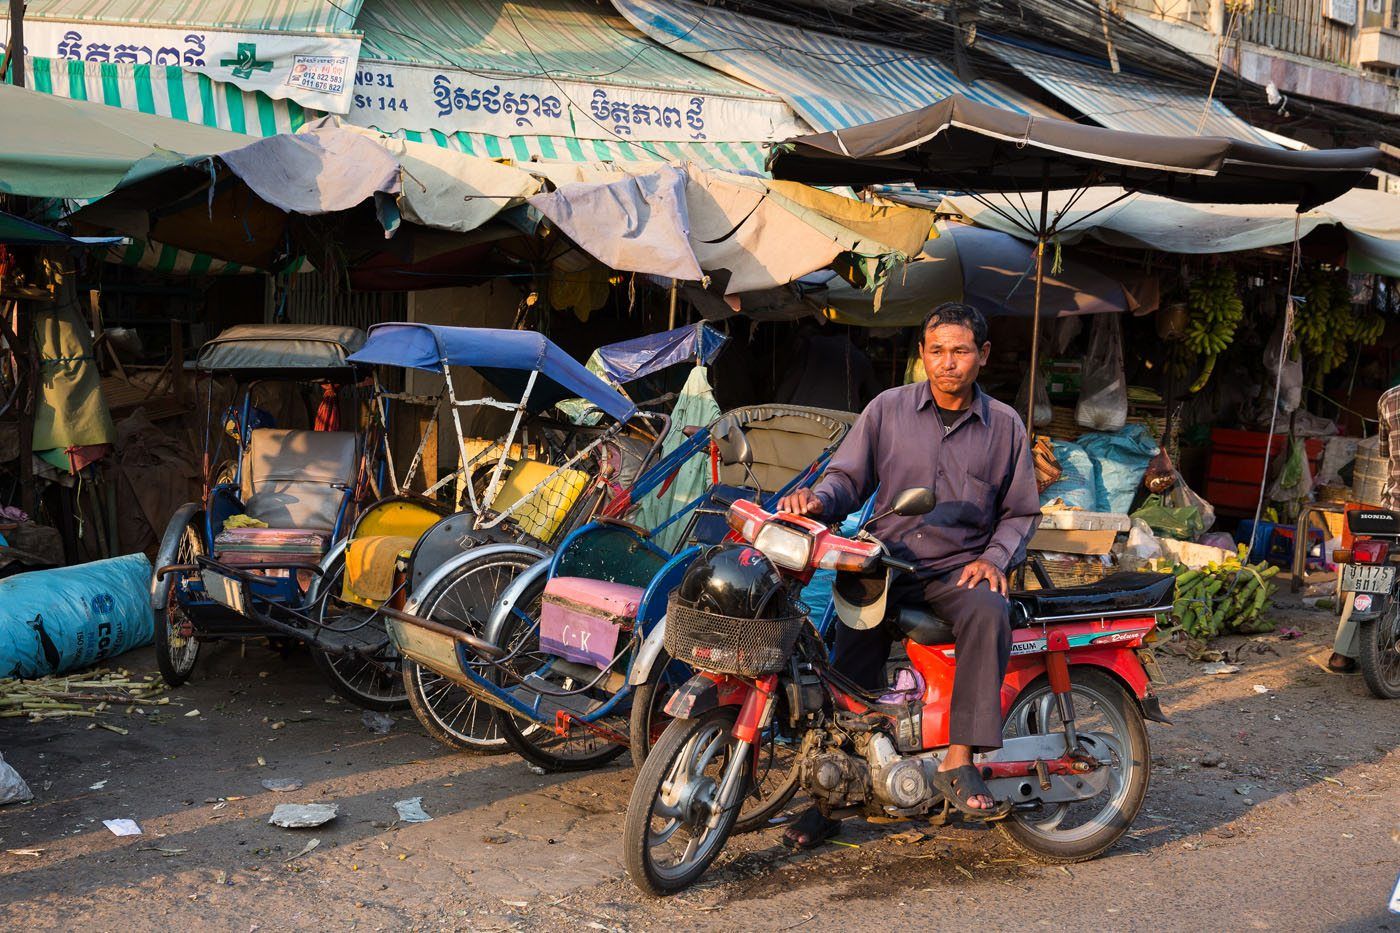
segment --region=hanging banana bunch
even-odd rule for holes
[[[1385,320],[1372,309],[1359,314],[1354,311],[1346,273],[1315,267],[1304,273],[1300,294],[1306,299],[1300,310],[1295,327],[1299,348],[1309,359],[1314,381],[1320,384],[1322,378],[1346,361],[1353,343],[1371,343],[1379,339],[1385,327]]]
[[[1239,293],[1235,271],[1231,265],[1219,264],[1207,270],[1192,283],[1189,290],[1191,318],[1186,331],[1184,343],[1189,350],[1207,356],[1203,370],[1189,391],[1194,393],[1202,389],[1210,377],[1219,354],[1229,345],[1242,318],[1244,309]]]

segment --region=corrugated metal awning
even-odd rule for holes
[[[1270,146],[1277,145],[1214,98],[1207,103],[1207,95],[1128,73],[1116,73],[1087,61],[1074,59],[1023,46],[979,36],[975,47],[1008,64],[1061,101],[1099,125],[1116,130],[1170,136],[1222,136]],[[1202,126],[1202,113],[1207,115]]]
[[[806,129],[780,97],[724,74],[650,40],[604,4],[576,0],[365,0],[356,24],[365,33],[349,119],[387,131],[484,133],[499,136],[529,134],[609,141],[758,142],[781,140]]]
[[[290,31],[346,33],[352,29],[362,0],[270,0],[256,3],[245,0],[27,0],[25,20],[64,20],[80,23],[126,24],[145,27],[171,25],[257,31]]]
[[[994,81],[963,82],[949,65],[925,55],[793,27],[685,0],[613,0],[613,4],[630,22],[652,39],[707,65],[782,96],[799,115],[821,131],[840,129],[919,109],[955,92],[987,104],[1021,113],[1053,114],[1048,108]]]

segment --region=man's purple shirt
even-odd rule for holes
[[[888,546],[894,556],[915,563],[924,578],[983,559],[1005,571],[1021,562],[1040,514],[1039,499],[1026,429],[1015,411],[975,387],[971,405],[946,433],[927,381],[887,390],[875,398],[860,416],[813,489],[828,520],[849,514],[878,489],[873,515],[886,512],[899,492],[910,487],[933,486],[938,504],[928,515],[903,517],[890,514],[872,523],[868,529]]]

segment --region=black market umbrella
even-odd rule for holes
[[[774,177],[817,185],[913,184],[919,187],[966,192],[1037,239],[1031,371],[1037,366],[1044,250],[1047,240],[1068,228],[1058,224],[1078,198],[1074,198],[1053,218],[1048,211],[1049,190],[1117,185],[1127,193],[1145,191],[1181,200],[1215,203],[1287,203],[1304,211],[1333,199],[1360,183],[1381,157],[1377,148],[1290,151],[1219,137],[1181,137],[1131,133],[1002,110],[954,94],[920,110],[853,127],[796,138],[777,146],[768,163]],[[984,192],[1040,192],[1038,213],[1023,196],[1020,210],[1010,210],[979,197]]]

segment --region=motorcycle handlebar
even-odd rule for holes
[[[913,574],[916,570],[915,564],[905,561],[886,555],[882,557],[883,563],[888,567],[903,572]]]

